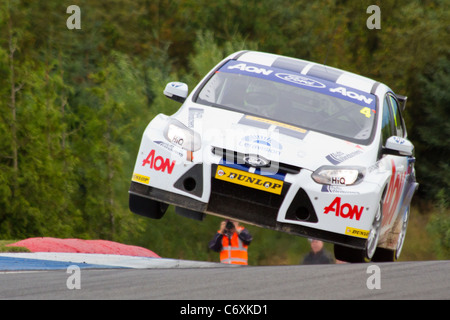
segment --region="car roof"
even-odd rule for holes
[[[349,72],[344,70],[305,60],[274,54],[255,51],[239,51],[229,56],[228,59],[233,59],[239,61],[258,64],[270,67],[275,67],[299,73],[303,75],[326,80],[365,92],[374,94],[377,87],[380,83],[372,79]]]

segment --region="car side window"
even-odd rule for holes
[[[404,134],[405,130],[403,128],[403,122],[400,111],[398,102],[397,101],[392,95],[388,95],[393,117],[393,121],[395,128],[396,132],[395,135],[397,136],[404,137]]]
[[[393,130],[394,127],[392,123],[393,123],[391,112],[391,109],[388,100],[388,99],[387,95],[383,101],[382,128],[382,142],[383,146],[385,144],[387,139],[392,136],[394,135]]]

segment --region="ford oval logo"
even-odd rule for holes
[[[270,161],[258,155],[247,155],[243,158],[245,162],[245,163],[251,166],[256,167],[264,167],[269,165],[270,163]]]
[[[275,76],[285,81],[291,82],[299,85],[317,88],[325,88],[326,86],[322,83],[313,79],[303,76],[285,73],[276,73]]]

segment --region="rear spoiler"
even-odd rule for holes
[[[396,96],[400,104],[400,107],[402,111],[404,111],[406,106],[407,98],[407,96],[404,96],[396,94]]]

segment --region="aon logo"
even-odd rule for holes
[[[336,217],[340,217],[344,218],[355,219],[359,221],[363,211],[364,207],[355,205],[353,206],[347,203],[345,203],[341,204],[341,199],[340,197],[336,197],[329,206],[325,207],[324,210],[324,214],[327,214],[331,212],[334,212]]]
[[[273,71],[273,70],[261,68],[255,66],[249,65],[244,64],[246,63],[241,63],[231,66],[230,66],[227,68],[231,70],[234,69],[239,69],[239,70],[248,72],[253,73],[266,75],[266,76],[271,74]]]
[[[162,156],[155,156],[155,150],[151,150],[147,157],[147,158],[143,160],[142,166],[149,165],[151,170],[152,169],[159,171],[166,172],[166,169],[168,174],[171,174],[173,170],[175,164],[175,160],[171,161],[170,163],[170,159],[161,157]]]
[[[346,88],[342,87],[337,87],[339,88],[330,88],[329,91],[335,93],[339,93],[344,96],[361,101],[362,101],[367,104],[371,104],[373,100],[372,98],[369,98],[361,94],[361,95],[352,91],[347,91]]]

